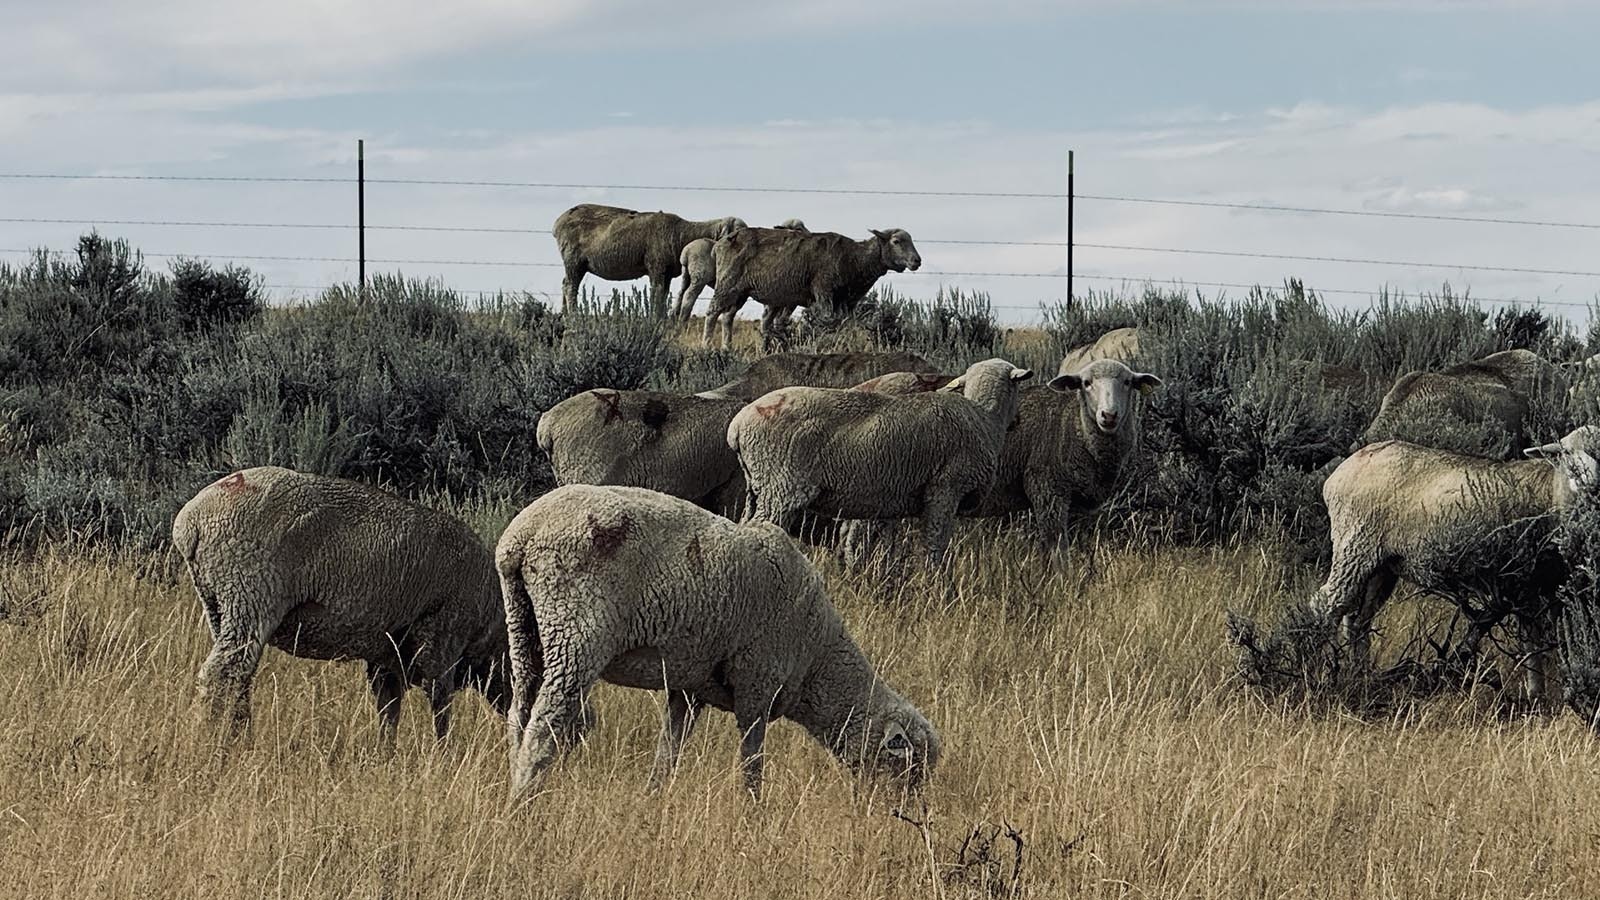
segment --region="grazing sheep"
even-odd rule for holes
[[[715,286],[715,266],[713,251],[716,241],[711,238],[698,238],[684,247],[679,257],[682,279],[680,291],[676,301],[673,317],[680,322],[687,322],[694,305],[705,288]],[[774,228],[805,233],[809,233],[803,221],[791,217]]]
[[[1423,587],[1460,594],[1463,582],[1473,588],[1519,598],[1511,611],[1518,619],[1531,664],[1523,687],[1531,700],[1546,694],[1544,652],[1549,626],[1548,601],[1561,580],[1560,566],[1506,556],[1527,551],[1527,542],[1514,539],[1538,519],[1569,505],[1578,495],[1594,490],[1600,466],[1600,426],[1584,426],[1557,442],[1525,450],[1528,460],[1497,461],[1391,440],[1361,448],[1332,472],[1322,488],[1329,514],[1334,557],[1314,605],[1326,615],[1341,617],[1346,640],[1359,665],[1367,664],[1371,623],[1401,577]],[[1529,597],[1545,597],[1546,604],[1529,602]]]
[[[648,488],[693,502],[707,509],[736,520],[743,514],[746,488],[736,453],[728,446],[726,435],[730,421],[746,401],[655,392],[593,389],[564,400],[540,416],[536,432],[537,444],[549,458],[558,484],[627,485]],[[879,377],[853,389],[892,394],[922,392],[948,384],[953,376],[934,376],[903,372]]]
[[[754,517],[792,528],[803,511],[844,519],[893,519],[921,516],[925,547],[932,560],[940,561],[948,544],[954,514],[979,503],[995,478],[1007,428],[1015,420],[1019,385],[1034,374],[999,358],[975,364],[944,391],[893,397],[859,391],[793,387],[770,392],[739,411],[730,424],[727,443],[737,451],[749,491],[755,496]]]
[[[658,492],[626,487],[569,486],[556,489],[523,510],[507,527],[496,548],[511,646],[513,697],[509,718],[512,797],[523,796],[559,753],[572,748],[584,730],[587,693],[601,679],[621,686],[668,690],[668,717],[658,745],[653,781],[668,776],[704,705],[733,712],[742,736],[740,750],[746,788],[760,795],[764,739],[769,720],[788,717],[857,772],[885,772],[920,782],[938,762],[941,741],[933,727],[912,704],[881,681],[829,602],[820,575],[789,537],[768,524],[740,525]]]
[[[925,373],[903,371],[887,373],[854,386],[853,390],[889,395],[899,395],[923,393],[937,390],[948,385],[960,375],[955,374]]]
[[[917,354],[900,351],[878,351],[821,354],[787,353],[769,355],[755,361],[737,378],[698,396],[751,400],[783,387],[799,386],[846,388],[878,376],[896,372],[932,373],[936,371],[934,366]]]
[[[1058,369],[1058,375],[1078,372],[1090,363],[1105,359],[1111,359],[1129,363],[1140,354],[1139,333],[1137,327],[1125,327],[1108,331],[1095,341],[1072,349],[1065,354]]]
[[[1554,366],[1528,350],[1509,350],[1447,368],[1442,373],[1411,371],[1399,377],[1382,399],[1378,413],[1363,436],[1364,444],[1392,438],[1450,440],[1461,444],[1444,449],[1490,452],[1498,448],[1511,455],[1528,444],[1525,421],[1534,398],[1566,390],[1565,380]]]
[[[665,318],[671,279],[680,273],[680,255],[686,245],[699,238],[718,239],[746,225],[734,216],[695,222],[667,212],[644,212],[593,204],[578,204],[559,215],[552,228],[565,269],[563,284],[563,312],[575,310],[582,278],[590,272],[605,280],[624,281],[648,276],[651,284],[650,304],[657,317]]]
[[[797,307],[818,304],[839,312],[849,312],[884,273],[918,269],[922,262],[909,233],[901,229],[873,230],[870,238],[858,242],[833,232],[801,233],[785,229],[743,228],[717,243],[714,252],[717,286],[704,328],[703,342],[709,347],[716,320],[723,319],[723,347],[731,347],[733,319],[746,300],[753,296],[765,306],[761,324],[764,351],[771,349],[773,320]]]
[[[746,490],[736,454],[726,445],[726,428],[745,400],[713,399],[660,392],[593,389],[564,400],[540,416],[536,433],[537,444],[549,456],[558,484],[629,485],[648,488],[688,500],[708,509],[736,519],[741,513]]]
[[[270,466],[238,471],[204,488],[180,510],[173,523],[172,538],[193,580],[214,644],[198,676],[215,717],[228,717],[235,733],[249,723],[250,687],[265,644],[306,659],[364,659],[385,738],[392,743],[403,693],[412,684],[427,690],[438,738],[448,731],[450,700],[461,686],[475,687],[503,712],[507,645],[493,556],[460,520],[362,484]]]
[[[1140,405],[1134,395],[1149,393],[1163,385],[1155,374],[1135,372],[1117,360],[1103,359],[1052,379],[1045,387],[1022,391],[1015,426],[1007,435],[993,488],[969,515],[983,518],[1031,510],[1045,549],[1058,550],[1064,542],[1070,515],[1095,511],[1121,488],[1128,463],[1138,448]]]

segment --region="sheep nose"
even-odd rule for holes
[[[1116,429],[1119,417],[1116,412],[1108,411],[1104,411],[1099,414],[1101,426],[1107,429]]]

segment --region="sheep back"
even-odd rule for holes
[[[836,388],[852,387],[877,376],[897,372],[936,373],[936,368],[918,354],[900,351],[878,351],[818,354],[788,353],[768,355],[754,362],[737,378],[702,395],[726,397],[749,401],[777,389],[793,386]]]

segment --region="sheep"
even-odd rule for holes
[[[858,242],[833,232],[802,233],[781,229],[744,228],[717,242],[714,252],[717,285],[704,327],[703,342],[708,347],[717,319],[723,319],[723,348],[731,347],[734,315],[752,295],[765,306],[761,322],[764,353],[772,348],[774,320],[798,307],[816,303],[838,312],[849,312],[884,273],[919,269],[922,261],[909,233],[902,229],[872,230],[872,237]]]
[[[715,268],[713,249],[716,242],[713,238],[698,238],[685,246],[680,254],[679,261],[682,272],[682,281],[680,291],[676,301],[673,318],[680,322],[687,322],[694,306],[705,287],[715,287]],[[810,233],[803,222],[791,217],[774,228],[804,233]]]
[[[549,458],[558,484],[629,485],[648,488],[688,500],[733,519],[742,516],[746,488],[736,453],[727,445],[726,432],[731,419],[746,403],[742,400],[688,396],[662,392],[592,389],[562,401],[541,416],[536,429],[537,444]],[[952,377],[901,372],[873,379],[853,389],[892,394],[926,391],[949,383]]]
[[[1566,391],[1564,379],[1555,367],[1528,350],[1508,350],[1434,373],[1415,371],[1401,375],[1383,397],[1378,412],[1362,439],[1363,444],[1394,438],[1416,438],[1424,436],[1413,427],[1427,422],[1430,442],[1448,441],[1457,445],[1445,449],[1491,452],[1496,449],[1513,454],[1527,445],[1525,422],[1532,402],[1538,397]]]
[[[1072,349],[1065,354],[1058,369],[1058,375],[1078,372],[1090,363],[1105,359],[1112,359],[1128,363],[1140,354],[1139,330],[1135,327],[1125,327],[1108,331],[1095,341]]]
[[[227,721],[235,735],[249,724],[250,687],[265,644],[305,659],[364,659],[385,742],[392,744],[406,687],[419,685],[427,691],[437,738],[446,737],[452,696],[464,685],[480,690],[496,709],[504,711],[507,645],[498,580],[490,552],[460,520],[359,483],[268,466],[237,471],[205,487],[182,507],[172,525],[172,539],[192,578],[214,645],[199,672],[199,682],[214,719]]]
[[[921,516],[925,549],[935,563],[943,559],[955,513],[978,502],[995,478],[1007,428],[1016,417],[1018,386],[1034,374],[999,358],[974,364],[943,391],[894,397],[858,391],[792,387],[770,392],[739,411],[728,427],[728,443],[737,453],[755,503],[748,516],[790,527],[804,510],[843,519],[890,519]]]
[[[900,351],[879,351],[821,354],[787,353],[769,355],[755,361],[737,378],[698,396],[714,398],[730,398],[750,401],[779,388],[803,385],[817,387],[843,388],[852,386],[881,375],[898,372],[933,373],[937,369],[918,354]]]
[[[632,485],[661,491],[731,517],[740,516],[746,490],[737,458],[724,439],[728,424],[746,401],[681,395],[662,392],[594,389],[561,401],[541,416],[536,429],[537,444],[549,457],[558,484]]]
[[[1022,391],[1015,426],[1007,435],[993,487],[978,506],[965,515],[976,517],[992,517],[1032,510],[1040,541],[1048,552],[1063,547],[1070,514],[1094,512],[1122,487],[1128,463],[1138,448],[1140,406],[1133,393],[1146,394],[1163,386],[1155,374],[1136,372],[1117,360],[1103,359],[1052,379],[1046,386]]]
[[[651,285],[650,304],[657,317],[666,318],[670,280],[680,274],[680,255],[686,245],[699,238],[720,238],[746,226],[743,221],[733,216],[695,222],[667,212],[644,212],[594,204],[578,204],[559,215],[552,228],[563,263],[563,312],[575,311],[583,275],[591,272],[604,280],[625,281],[648,276]]]
[[[1362,448],[1337,467],[1324,483],[1322,493],[1329,515],[1333,554],[1329,574],[1312,603],[1321,614],[1341,619],[1344,639],[1358,665],[1366,666],[1370,647],[1370,625],[1400,579],[1459,595],[1463,583],[1476,592],[1504,593],[1518,598],[1510,611],[1518,618],[1530,664],[1524,683],[1524,696],[1535,700],[1546,695],[1544,659],[1549,611],[1527,600],[1531,595],[1549,599],[1562,580],[1561,565],[1508,557],[1504,545],[1522,545],[1510,553],[1527,553],[1525,541],[1510,540],[1542,517],[1558,511],[1595,488],[1600,465],[1600,425],[1577,428],[1560,441],[1524,450],[1525,460],[1491,460],[1400,441],[1385,441]],[[1469,646],[1482,634],[1476,625]]]
[[[705,705],[732,712],[742,735],[740,749],[745,787],[754,798],[760,795],[765,732],[771,719],[790,718],[857,773],[890,773],[918,784],[931,773],[940,756],[940,736],[914,705],[881,681],[829,602],[819,573],[784,532],[768,524],[737,524],[678,499],[642,488],[574,485],[558,488],[527,507],[507,527],[495,548],[510,639],[513,697],[508,718],[512,799],[524,796],[557,755],[573,747],[587,726],[586,695],[597,681],[668,692],[668,716],[659,741],[651,782],[658,784],[674,770],[681,749]]]

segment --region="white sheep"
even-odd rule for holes
[[[881,681],[826,597],[821,577],[791,539],[769,524],[738,525],[684,501],[642,488],[574,485],[556,489],[524,509],[504,531],[496,550],[509,632],[513,692],[508,724],[512,755],[512,797],[523,796],[558,754],[571,748],[587,725],[586,695],[599,680],[640,689],[667,689],[669,715],[659,742],[653,781],[670,774],[702,706],[732,711],[740,730],[744,783],[752,794],[760,794],[763,743],[769,719],[789,718],[857,771],[892,772],[920,782],[940,758],[938,733],[912,704]]]
[[[738,453],[758,518],[792,528],[803,511],[845,519],[893,519],[921,516],[925,549],[935,562],[943,558],[956,512],[977,505],[994,481],[1007,429],[1016,418],[1018,386],[1034,373],[998,358],[975,364],[941,392],[891,396],[860,391],[793,387],[770,392],[739,411],[728,427],[728,444]]]
[[[235,733],[248,724],[250,688],[263,649],[268,643],[303,659],[364,659],[385,739],[392,742],[403,693],[412,684],[427,690],[438,738],[448,731],[450,700],[463,685],[478,688],[499,709],[505,708],[506,638],[494,560],[479,538],[460,520],[362,484],[270,466],[237,471],[205,487],[180,510],[173,523],[172,539],[191,576],[215,644],[200,670],[199,683],[215,717],[228,720]]]
[[[1323,485],[1333,545],[1333,562],[1313,605],[1326,614],[1342,618],[1345,638],[1359,666],[1367,664],[1371,623],[1401,578],[1427,587],[1459,577],[1468,564],[1493,572],[1520,571],[1516,584],[1500,586],[1513,596],[1541,588],[1526,582],[1527,560],[1504,560],[1494,544],[1510,529],[1568,506],[1579,494],[1594,490],[1600,470],[1600,425],[1579,427],[1558,442],[1525,450],[1529,460],[1498,461],[1388,440],[1361,448],[1337,467]],[[1523,627],[1523,637],[1529,656],[1543,657],[1548,626],[1543,609],[1513,609]],[[1525,693],[1531,699],[1545,695],[1544,660],[1534,658],[1527,674]]]

